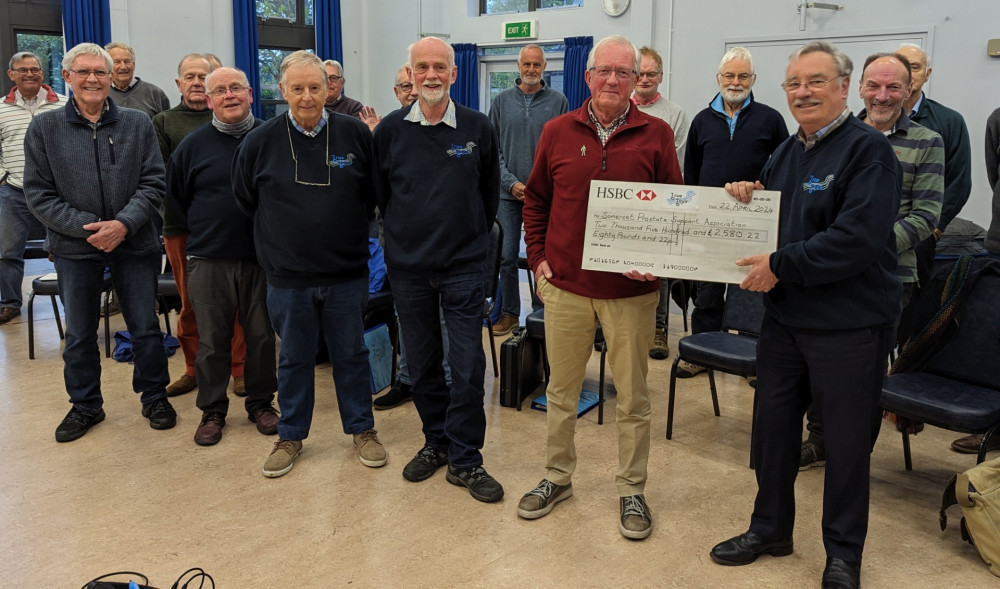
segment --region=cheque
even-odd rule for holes
[[[749,255],[773,252],[777,247],[780,193],[776,191],[755,191],[750,203],[742,203],[729,195],[724,188],[593,180],[591,184],[582,265],[584,269],[614,272],[623,272],[634,269],[663,277],[727,283],[740,283],[751,267],[736,267],[735,260]]]

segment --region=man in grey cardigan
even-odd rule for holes
[[[161,250],[151,219],[157,213],[164,195],[164,170],[151,120],[138,110],[117,107],[109,98],[112,58],[98,45],[83,42],[67,52],[62,63],[62,74],[74,95],[64,109],[47,112],[33,118],[25,138],[26,165],[24,191],[31,212],[47,227],[46,249],[53,255],[66,316],[64,358],[64,377],[72,408],[55,431],[57,442],[76,440],[105,418],[100,384],[101,360],[97,337],[100,301],[106,267],[111,267],[112,278],[135,354],[132,388],[141,395],[142,414],[154,429],[172,429],[177,416],[166,397],[167,362],[154,305]]]
[[[556,90],[545,87],[543,76],[546,65],[543,49],[536,45],[528,45],[521,49],[517,62],[519,73],[515,86],[502,91],[493,100],[488,116],[499,138],[501,173],[500,200],[497,218],[503,230],[500,279],[502,317],[493,327],[493,335],[505,335],[519,325],[520,297],[517,262],[519,258],[524,190],[533,166],[536,146],[543,126],[551,119],[568,111],[568,102],[565,96]]]

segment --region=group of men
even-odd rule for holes
[[[402,470],[408,482],[425,481],[446,465],[446,479],[485,503],[501,500],[504,487],[483,468],[485,358],[481,341],[487,243],[494,221],[504,227],[500,332],[518,325],[517,256],[522,222],[527,260],[546,311],[546,342],[549,365],[545,478],[517,503],[520,518],[539,519],[574,492],[576,408],[598,325],[603,329],[617,390],[619,532],[631,540],[648,538],[654,522],[645,497],[651,408],[645,376],[663,324],[657,313],[666,296],[660,277],[634,270],[617,275],[582,269],[583,235],[591,180],[721,186],[742,203],[764,188],[782,192],[777,251],[734,261],[749,270],[741,288],[764,292],[766,311],[758,349],[758,417],[765,423],[752,442],[759,490],[748,531],[712,548],[713,561],[732,566],[793,552],[794,478],[803,461],[802,418],[810,406],[810,431],[820,436],[827,468],[824,495],[825,587],[858,587],[868,512],[869,456],[878,431],[878,399],[888,354],[900,328],[900,310],[920,288],[919,246],[942,231],[963,203],[947,196],[952,181],[962,189],[962,144],[913,122],[955,120],[942,106],[918,93],[929,71],[926,55],[911,46],[867,59],[858,86],[866,109],[856,117],[846,107],[854,64],[828,42],[811,42],[792,53],[782,85],[799,131],[790,137],[779,113],[753,100],[754,70],[750,52],[735,47],[724,55],[716,74],[720,92],[692,121],[656,91],[664,71],[659,54],[617,35],[596,42],[584,72],[591,97],[571,112],[564,96],[545,86],[543,49],[528,45],[519,54],[517,84],[494,99],[489,117],[449,99],[457,73],[452,46],[431,36],[412,44],[393,88],[402,108],[381,117],[343,95],[343,69],[302,50],[281,64],[280,87],[289,111],[265,123],[251,115],[252,92],[242,71],[213,65],[201,54],[184,56],[177,71],[181,103],[168,111],[160,94],[132,75],[135,57],[128,46],[81,44],[66,52],[62,74],[74,92],[69,101],[42,84],[38,57],[15,54],[8,73],[18,86],[0,108],[0,129],[12,103],[28,112],[21,167],[11,166],[5,134],[1,219],[19,202],[27,233],[32,215],[45,225],[67,317],[64,378],[73,408],[56,430],[57,441],[75,440],[104,419],[96,331],[104,274],[109,268],[136,353],[133,384],[152,428],[169,429],[177,420],[167,396],[199,388],[197,444],[218,444],[226,424],[229,376],[241,377],[247,415],[262,434],[279,436],[262,469],[271,478],[290,472],[309,433],[315,397],[314,364],[321,337],[328,346],[344,434],[352,435],[362,463],[375,468],[388,462],[374,425],[362,316],[367,297],[368,228],[379,209],[413,401],[421,419],[425,443]],[[195,356],[181,382],[168,385],[167,366],[153,304],[161,259],[156,220],[162,204],[164,246],[191,320]],[[695,330],[719,329],[722,292],[707,283],[696,290]],[[987,159],[995,188],[1000,160],[1000,109],[987,128]],[[118,93],[142,109],[120,108]],[[283,341],[275,367],[275,332]]]

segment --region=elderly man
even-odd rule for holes
[[[65,106],[67,97],[54,92],[48,85],[43,84],[44,74],[37,56],[29,52],[18,52],[11,57],[7,74],[15,86],[0,104],[0,326],[21,315],[22,297],[22,284],[24,276],[24,253],[27,240],[33,236],[39,238],[44,232],[44,228],[28,209],[23,191],[24,173],[24,137],[30,122],[39,114]]]
[[[784,119],[776,110],[755,100],[752,91],[756,78],[752,56],[744,47],[733,47],[724,54],[716,74],[716,81],[720,89],[709,105],[694,117],[688,136],[684,166],[685,181],[691,185],[723,187],[726,182],[758,176],[771,154],[789,135]],[[724,307],[725,283],[695,282],[694,309],[691,314],[691,332],[696,333],[721,330]],[[677,374],[678,378],[690,378],[706,369],[701,366],[684,361],[678,363]]]
[[[142,80],[134,75],[135,69],[135,54],[133,48],[124,43],[112,42],[105,46],[113,61],[111,94],[112,98],[118,106],[132,108],[145,112],[151,119],[157,114],[170,108],[169,100],[164,91],[156,85]]]
[[[161,254],[152,219],[161,203],[164,191],[163,168],[150,119],[139,111],[118,107],[109,99],[112,58],[98,45],[82,42],[64,54],[62,75],[74,94],[63,110],[44,113],[31,122],[25,140],[25,195],[31,211],[47,226],[47,246],[54,257],[66,319],[64,358],[64,377],[72,408],[55,431],[56,441],[67,442],[79,438],[105,418],[100,382],[101,362],[97,336],[105,268],[109,267],[135,353],[132,385],[141,396],[142,412],[153,429],[173,428],[177,415],[167,399],[165,388],[169,380],[166,357],[154,305]]]
[[[939,134],[911,121],[903,111],[903,105],[909,93],[911,70],[908,60],[900,54],[878,53],[867,58],[864,66],[859,89],[865,108],[857,117],[887,136],[902,166],[902,195],[894,229],[898,258],[896,274],[902,285],[901,305],[906,310],[919,286],[915,246],[931,236],[941,212],[945,167],[945,153],[944,142]],[[801,446],[800,471],[825,464],[825,447],[820,408],[815,402],[807,411],[809,436]],[[881,422],[880,416],[873,421],[873,440],[877,436]]]
[[[168,162],[173,152],[188,134],[212,120],[213,116],[204,82],[213,68],[202,54],[193,53],[184,56],[178,64],[178,77],[175,82],[181,94],[180,104],[155,116],[153,122],[164,163]],[[176,208],[166,207],[163,211],[163,240],[166,256],[171,267],[181,300],[181,309],[178,315],[176,333],[185,361],[185,373],[167,387],[168,396],[176,396],[190,392],[197,387],[196,366],[199,344],[199,336],[196,318],[188,295],[186,246],[188,235],[184,220],[178,217]],[[234,382],[234,394],[245,397],[244,365],[246,350],[242,328],[238,321],[235,326],[231,349],[232,365],[231,372]]]
[[[419,95],[416,103],[386,115],[375,131],[376,193],[383,216],[387,266],[413,378],[413,399],[423,424],[424,446],[404,468],[402,476],[413,483],[430,478],[440,466],[448,464],[446,481],[466,488],[478,501],[493,502],[503,498],[503,488],[483,467],[482,450],[486,426],[484,399],[485,357],[482,346],[482,317],[486,258],[489,233],[495,219],[499,194],[499,161],[495,131],[485,115],[452,102],[448,92],[457,75],[452,47],[436,37],[426,37],[409,46],[409,72]],[[444,356],[440,316],[443,312],[449,340],[447,362],[451,370],[451,386],[447,384],[442,364]]]
[[[663,79],[663,65],[662,58],[657,51],[644,45],[640,48],[641,60],[633,97],[640,111],[665,121],[672,128],[679,165],[683,168],[685,148],[689,129],[689,118],[680,106],[662,97],[658,90],[659,86]],[[664,278],[660,282],[660,293],[655,316],[655,332],[648,351],[650,357],[656,359],[666,359],[669,354],[667,333],[670,293],[669,289],[670,281]]]
[[[879,398],[894,327],[899,315],[901,287],[895,274],[897,256],[893,224],[900,207],[901,169],[893,150],[881,132],[852,116],[846,105],[852,61],[829,42],[815,41],[792,52],[783,85],[790,110],[800,126],[798,133],[780,145],[763,169],[759,181],[726,183],[726,189],[742,202],[749,202],[755,188],[781,191],[781,214],[777,251],[736,260],[737,265],[750,267],[741,287],[765,293],[765,317],[758,345],[757,422],[769,425],[757,429],[753,443],[758,491],[748,531],[713,547],[710,558],[722,565],[749,565],[761,555],[784,556],[793,553],[794,492],[802,418],[809,402],[819,405],[828,446],[822,524],[827,560],[823,576],[823,587],[858,587],[868,516],[871,424],[879,412]]]
[[[237,148],[249,131],[262,123],[251,115],[252,92],[244,72],[233,68],[221,68],[213,71],[206,80],[209,107],[213,114],[212,121],[189,134],[174,151],[167,166],[168,208],[174,208],[177,218],[183,221],[188,233],[186,248],[188,277],[187,292],[199,326],[199,349],[195,368],[199,385],[197,404],[204,414],[193,438],[198,445],[213,445],[221,440],[229,404],[227,390],[232,366],[231,345],[237,314],[244,329],[247,359],[245,377],[246,391],[245,408],[249,419],[263,435],[277,434],[278,417],[272,405],[276,388],[275,339],[266,308],[266,282],[254,250],[252,222],[238,209],[231,182],[232,161]]]
[[[493,100],[488,114],[498,136],[501,162],[501,179],[500,198],[497,218],[503,230],[500,273],[501,317],[493,327],[493,335],[505,335],[519,325],[520,309],[520,294],[517,265],[520,249],[524,188],[533,167],[535,150],[542,127],[551,119],[568,111],[568,101],[564,95],[553,89],[546,88],[543,77],[546,65],[543,49],[536,45],[528,45],[520,50],[517,62],[519,73],[516,85],[501,92]]]
[[[363,104],[346,96],[343,91],[345,82],[342,65],[337,60],[327,60],[323,62],[326,71],[327,91],[325,103],[325,109],[331,113],[339,113],[354,117],[361,115]]]
[[[371,131],[357,119],[329,115],[322,106],[327,92],[322,61],[307,51],[296,51],[281,63],[279,87],[289,107],[287,115],[275,117],[250,133],[239,146],[233,164],[233,183],[238,206],[253,219],[254,241],[267,281],[267,307],[272,325],[282,341],[278,371],[280,419],[278,425],[279,439],[262,467],[265,477],[280,477],[291,470],[310,429],[315,395],[315,362],[321,333],[327,343],[344,434],[352,435],[363,465],[376,468],[385,464],[388,458],[374,428],[368,355],[363,339],[362,316],[368,293],[368,226],[374,215]]]
[[[575,431],[578,404],[598,322],[602,326],[617,390],[616,421],[620,462],[615,479],[619,497],[619,531],[628,539],[645,539],[652,531],[652,516],[644,498],[650,438],[650,401],[646,381],[648,344],[653,335],[659,278],[633,270],[621,275],[582,269],[583,243],[591,180],[605,180],[678,184],[682,182],[672,130],[663,120],[643,114],[630,101],[641,56],[632,43],[621,35],[601,39],[589,54],[585,78],[592,94],[582,107],[547,124],[539,140],[534,169],[527,184],[524,217],[528,261],[535,274],[538,294],[545,304],[545,344],[551,372],[546,392],[548,434],[545,478],[519,501],[517,514],[529,520],[547,515],[557,502],[572,496],[572,478],[576,465]]]

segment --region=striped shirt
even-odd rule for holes
[[[66,96],[53,92],[49,86],[43,85],[36,99],[34,109],[29,107],[15,87],[0,103],[0,178],[6,176],[6,180],[10,185],[19,189],[23,187],[23,179],[25,159],[24,154],[24,138],[29,124],[34,117],[44,112],[62,107],[68,100]]]

